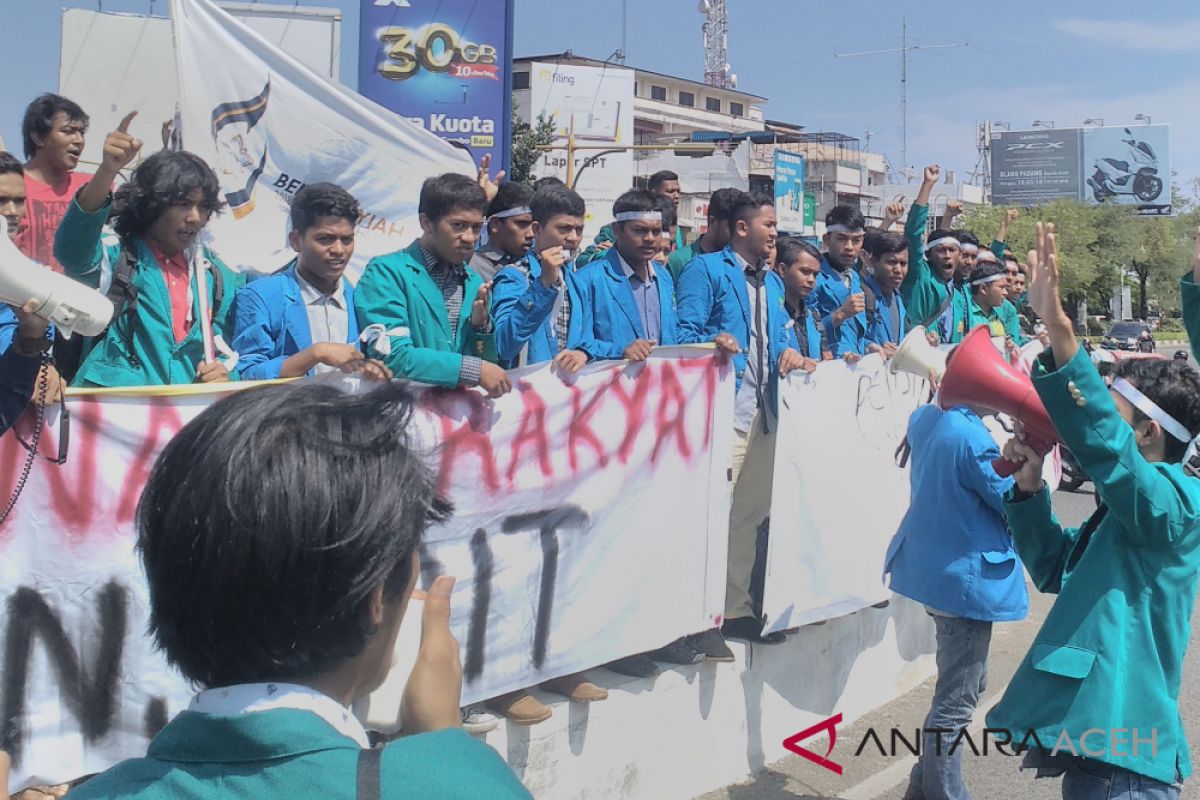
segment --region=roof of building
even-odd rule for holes
[[[565,52],[545,55],[525,56],[514,59],[514,63],[531,62],[537,61],[546,62],[566,61],[584,65],[601,67],[605,66],[616,69],[632,69],[641,74],[663,77],[693,85],[700,89],[721,91],[732,94],[740,95],[752,101],[768,102],[768,98],[728,87],[716,87],[684,77],[657,72],[614,62],[610,60],[603,61],[574,54],[571,50]]]

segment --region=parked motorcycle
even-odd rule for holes
[[[1151,203],[1160,197],[1164,188],[1164,181],[1159,175],[1159,165],[1157,155],[1149,143],[1137,139],[1128,127],[1124,129],[1126,136],[1122,141],[1129,147],[1129,157],[1126,161],[1114,158],[1097,158],[1094,163],[1095,171],[1087,181],[1097,202],[1119,195],[1130,195],[1144,203]]]

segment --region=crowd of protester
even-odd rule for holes
[[[710,343],[732,360],[735,377],[727,587],[723,625],[599,667],[643,678],[670,664],[734,660],[727,638],[771,646],[787,634],[766,633],[753,578],[768,530],[780,379],[833,359],[890,358],[912,329],[922,325],[934,344],[955,344],[980,325],[1012,349],[1034,337],[1039,312],[1056,311],[1049,302],[1029,308],[1026,264],[1004,242],[1014,210],[986,249],[971,231],[953,225],[962,208],[953,201],[929,234],[929,199],[940,169],[930,165],[914,204],[889,204],[881,226],[871,228],[858,208],[838,205],[827,214],[822,245],[778,233],[772,197],[725,187],[713,193],[702,233],[686,244],[678,223],[679,177],[662,171],[600,211],[613,220],[583,249],[585,202],[572,188],[550,177],[531,187],[493,180],[485,163],[476,177],[446,173],[420,186],[420,234],[406,249],[373,258],[353,285],[346,276],[361,210],[355,198],[334,183],[308,184],[294,196],[288,238],[296,258],[258,278],[231,270],[203,241],[204,227],[225,205],[212,167],[190,153],[165,149],[143,158],[144,143],[127,133],[131,115],[105,139],[102,161],[93,176],[76,171],[88,131],[87,113],[68,99],[48,94],[31,103],[23,127],[26,162],[0,153],[0,211],[24,253],[105,293],[117,307],[112,323],[100,336],[64,341],[29,308],[0,307],[0,424],[9,427],[39,384],[105,387],[292,378],[341,370],[384,382],[396,378],[502,396],[514,388],[506,369],[542,362],[570,374],[597,360],[644,361],[658,345]],[[116,796],[121,785],[166,785],[136,796],[170,796],[172,752],[195,740],[197,797],[222,781],[222,765],[240,762],[248,795],[296,784],[328,797],[346,795],[336,784],[373,769],[387,780],[440,763],[432,782],[450,786],[468,772],[492,786],[485,796],[521,795],[522,789],[493,754],[446,729],[489,730],[500,716],[527,726],[550,718],[552,710],[525,689],[459,710],[455,653],[448,652],[448,584],[435,582],[424,607],[430,653],[414,676],[405,733],[446,732],[365,763],[358,752],[367,735],[344,708],[380,684],[416,573],[413,553],[425,526],[445,515],[401,432],[410,403],[401,383],[352,401],[323,386],[271,386],[217,402],[169,444],[150,479],[138,515],[139,546],[150,584],[153,634],[172,663],[207,690],[156,738],[148,756],[79,788],[80,796]],[[608,692],[580,673],[545,682],[538,688],[580,702],[603,702]],[[1003,532],[1008,482],[984,485],[990,524]],[[268,717],[273,731],[252,760],[237,759],[223,739],[262,736]],[[308,742],[306,766],[273,776],[270,760]],[[373,498],[370,510],[344,511],[331,498],[340,490]],[[183,570],[170,553],[182,546],[205,555],[202,570]],[[272,463],[251,473],[237,454],[251,441]],[[1024,502],[1041,490],[1029,469],[1015,480]],[[295,714],[299,707],[328,721],[336,736]],[[265,699],[263,686],[282,686],[291,704]],[[350,452],[365,462],[351,471],[334,455]],[[943,489],[962,476],[924,475]],[[939,621],[939,643],[957,630]],[[189,610],[199,603],[213,616],[199,619]],[[233,599],[229,581],[251,593]],[[266,506],[251,519],[235,510]],[[914,446],[914,459],[937,458]],[[200,647],[223,638],[229,647]]]

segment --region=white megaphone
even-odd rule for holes
[[[904,372],[910,373],[924,379],[928,379],[932,371],[940,381],[946,369],[947,354],[929,344],[927,331],[924,326],[916,326],[904,338],[890,361],[889,369],[891,373]]]
[[[114,312],[114,304],[99,292],[65,275],[60,274],[28,258],[20,252],[8,235],[6,219],[0,215],[0,301],[20,308],[32,300],[38,303],[34,313],[51,321],[67,339],[73,332],[90,337],[101,333],[109,323]]]

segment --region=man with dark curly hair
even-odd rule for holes
[[[223,207],[218,179],[210,167],[192,153],[161,151],[143,161],[115,197],[109,190],[120,171],[133,161],[143,144],[127,132],[135,112],[126,116],[119,127],[106,138],[103,161],[92,180],[77,193],[55,235],[55,255],[70,275],[107,293],[115,280],[120,296],[112,324],[88,348],[71,384],[82,386],[125,386],[227,381],[236,376],[216,356],[233,353],[226,343],[233,333],[232,307],[235,294],[244,281],[198,241],[203,227]],[[112,214],[116,238],[103,237],[102,228]]]

